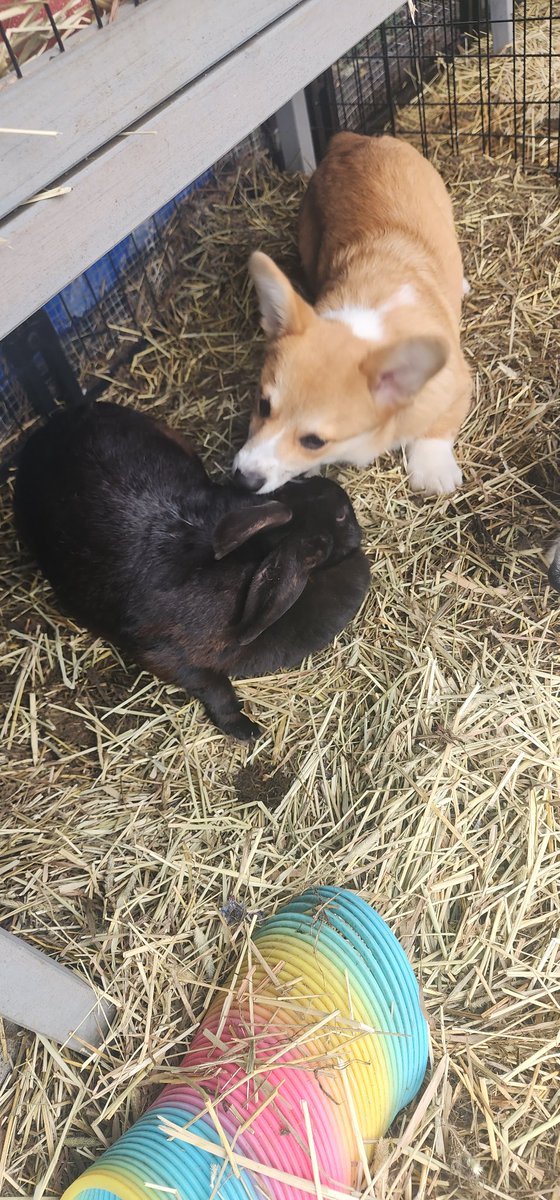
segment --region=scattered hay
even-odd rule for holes
[[[527,119],[537,129],[554,117],[557,125],[557,113],[560,100],[560,27],[559,14],[553,15],[550,8],[550,19],[532,25],[529,20],[517,25],[517,37],[515,46],[511,45],[505,52],[491,61],[494,100],[499,107],[497,114],[497,126],[507,131],[507,125],[504,120],[504,106],[522,103],[528,106]]]
[[[472,292],[465,307],[465,346],[476,370],[476,404],[458,444],[466,486],[453,500],[423,501],[409,494],[400,458],[386,458],[370,470],[337,472],[355,502],[372,564],[372,591],[358,618],[333,646],[292,672],[243,683],[238,688],[266,733],[253,750],[225,740],[181,694],[124,664],[111,649],[60,619],[46,587],[16,548],[6,487],[3,492],[1,821],[4,854],[0,868],[3,922],[81,973],[116,1001],[119,1014],[103,1052],[82,1064],[73,1053],[21,1033],[12,1074],[3,1083],[2,1195],[52,1196],[139,1115],[156,1088],[174,1072],[197,1021],[256,917],[315,881],[362,889],[400,936],[422,982],[438,1076],[415,1125],[413,1106],[375,1149],[376,1198],[558,1200],[559,1115],[557,1066],[560,992],[558,788],[560,772],[559,608],[546,583],[540,548],[559,517],[557,476],[560,325],[559,196],[549,176],[474,157],[442,162],[452,189]],[[262,340],[245,267],[249,249],[260,245],[298,275],[293,235],[302,185],[257,159],[225,175],[189,201],[172,251],[180,267],[155,324],[145,331],[146,343],[108,395],[157,413],[194,435],[209,466],[226,469],[244,434],[261,358]]]

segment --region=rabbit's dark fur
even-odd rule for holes
[[[560,592],[560,536],[557,536],[549,551],[548,556],[549,567],[548,576],[550,584],[556,591]]]
[[[335,483],[319,478],[288,484],[273,496],[259,497],[233,486],[212,483],[191,446],[176,432],[131,409],[107,403],[84,404],[60,410],[28,439],[22,454],[15,485],[15,511],[19,532],[52,586],[64,611],[79,623],[122,648],[148,670],[199,698],[220,730],[240,738],[253,737],[260,730],[243,714],[228,676],[256,676],[297,665],[308,654],[325,646],[354,616],[368,588],[369,568],[360,548],[360,530],[347,495]]]

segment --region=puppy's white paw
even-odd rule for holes
[[[463,277],[463,295],[466,296],[470,293],[471,290],[471,286],[469,282],[466,278],[467,277]]]
[[[451,443],[444,439],[427,438],[418,440],[408,448],[408,466],[410,485],[413,491],[436,495],[449,495],[462,485],[462,474],[454,456]]]

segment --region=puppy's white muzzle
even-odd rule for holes
[[[233,466],[234,472],[239,472],[241,477],[240,482],[245,481],[245,485],[259,494],[263,494],[274,491],[292,478],[298,471],[291,471],[278,461],[274,450],[281,435],[255,445],[250,441],[245,444],[234,458]]]

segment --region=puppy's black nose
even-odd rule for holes
[[[258,492],[265,482],[264,477],[254,473],[243,473],[240,469],[236,469],[233,476],[233,480],[238,486],[243,487],[248,490]]]

